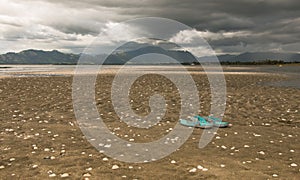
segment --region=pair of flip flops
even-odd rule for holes
[[[229,126],[229,123],[227,122],[222,122],[222,120],[218,118],[210,116],[206,117],[202,117],[197,115],[197,116],[192,117],[188,120],[182,119],[180,119],[180,124],[185,125],[183,126],[194,127],[206,128],[219,127],[224,128]]]

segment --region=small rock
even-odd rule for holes
[[[177,162],[174,160],[172,160],[171,163],[174,164]]]
[[[0,169],[4,169],[6,167],[2,165],[1,164]]]
[[[278,175],[276,174],[271,175],[274,177],[278,177]]]
[[[32,168],[37,168],[39,166],[37,165],[32,165]]]
[[[200,165],[198,165],[197,168],[201,170],[204,168]]]
[[[85,170],[90,171],[92,170],[92,167],[90,167]]]
[[[69,174],[68,173],[64,173],[60,175],[62,178],[67,177],[69,177]]]
[[[223,149],[227,149],[227,147],[223,145],[220,147]]]
[[[49,173],[49,177],[56,177],[56,174],[54,173],[50,174]]]
[[[188,171],[190,172],[196,172],[198,170],[195,168],[193,168]]]
[[[220,167],[224,168],[226,166],[223,164],[221,164]]]
[[[202,171],[208,171],[208,169],[207,168],[203,168]]]
[[[292,150],[290,150],[291,153],[292,151],[292,153],[296,151]]]
[[[257,152],[262,155],[265,155],[265,152],[261,151]]]
[[[109,158],[105,157],[101,160],[106,161],[108,161],[108,159]]]
[[[113,165],[112,168],[113,170],[118,169],[119,169],[119,166],[117,165]]]
[[[91,174],[87,173],[83,174],[83,177],[91,177]]]
[[[293,167],[297,167],[297,164],[295,163],[293,163],[289,166]]]
[[[260,137],[262,135],[254,133],[253,132],[253,136],[258,137]]]

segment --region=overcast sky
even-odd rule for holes
[[[168,18],[176,20],[194,28],[206,39],[217,53],[240,53],[249,51],[253,52],[260,51],[287,52],[300,52],[300,0],[208,0],[204,1],[200,0],[101,0],[82,0],[78,2],[67,0],[0,0],[0,54],[12,51],[18,52],[25,49],[38,49],[49,50],[56,49],[65,52],[80,53],[98,34],[103,29],[107,28],[112,24],[135,18],[154,16]]]

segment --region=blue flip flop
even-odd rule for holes
[[[191,117],[190,120],[180,119],[180,124],[181,124],[185,126],[192,127],[197,127],[205,129],[207,128],[211,128],[213,127],[213,123],[208,122],[203,118],[199,116],[194,116],[196,117]]]
[[[206,120],[212,122],[215,127],[217,127],[224,128],[229,126],[229,123],[227,122],[223,122],[222,119],[211,116],[207,116],[209,117],[205,117],[205,119],[208,119]]]

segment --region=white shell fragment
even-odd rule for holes
[[[119,166],[117,165],[113,165],[112,168],[113,170],[118,169],[119,169]]]

